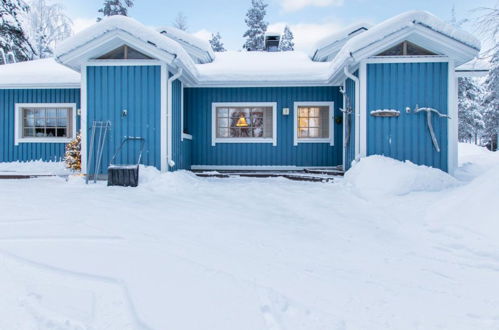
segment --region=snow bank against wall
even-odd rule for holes
[[[345,173],[345,181],[353,186],[356,191],[361,195],[369,198],[384,197],[396,195],[403,195],[418,191],[439,191],[457,185],[458,181],[448,174],[438,169],[425,166],[420,166],[408,161],[404,162],[382,156],[375,155],[364,158]]]

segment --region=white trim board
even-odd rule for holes
[[[425,56],[373,56],[366,59],[363,62],[370,64],[375,63],[422,63],[445,62],[449,62],[449,56],[437,55],[427,55]]]
[[[165,172],[168,170],[167,159],[168,155],[167,150],[168,146],[167,123],[168,99],[168,94],[170,92],[167,80],[168,80],[168,72],[166,64],[162,64],[160,68],[160,127],[160,168],[161,172]]]
[[[303,101],[294,102],[293,115],[293,145],[297,147],[299,143],[328,143],[332,146],[334,146],[334,124],[335,126],[334,117],[334,102],[330,101],[313,101],[309,102]],[[297,134],[298,128],[298,106],[329,106],[329,111],[328,115],[329,119],[329,138],[314,138],[300,139]]]
[[[80,102],[80,108],[81,112],[80,119],[81,145],[81,168],[83,174],[88,174],[87,161],[88,159],[87,154],[88,132],[87,104],[87,65],[83,64],[81,67],[81,79]]]
[[[212,105],[211,124],[212,128],[211,131],[212,135],[211,138],[212,146],[216,146],[217,143],[272,143],[273,146],[277,146],[277,102],[213,102]],[[216,108],[218,107],[272,107],[273,127],[272,138],[216,138]]]
[[[454,61],[449,59],[448,66],[448,114],[450,118],[448,120],[448,136],[447,140],[448,164],[448,170],[449,174],[453,175],[458,165],[458,111],[457,107],[458,95],[458,80],[454,68]]]
[[[68,143],[76,137],[76,118],[77,114],[76,107],[76,103],[16,103],[14,111],[14,143],[17,147],[21,143]],[[66,138],[58,137],[31,137],[25,138],[21,137],[21,124],[22,118],[20,117],[20,113],[22,108],[71,108],[71,136]]]
[[[52,84],[48,83],[40,84],[32,84],[29,83],[25,84],[10,84],[0,85],[0,89],[80,89],[81,85],[80,83],[58,83]]]
[[[269,170],[284,171],[289,170],[289,171],[309,169],[315,169],[313,168],[322,169],[337,169],[337,166],[305,166],[283,165],[191,165],[191,170],[224,170],[228,171],[235,170],[254,170],[252,171],[258,170],[265,171]]]
[[[145,59],[141,60],[133,59],[94,59],[87,61],[87,66],[158,66],[164,64],[161,61],[152,59],[149,60]]]

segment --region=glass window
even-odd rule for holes
[[[216,108],[216,137],[220,139],[228,138],[233,139],[259,139],[273,139],[273,107],[231,106],[221,106]]]
[[[401,43],[388,49],[377,55],[378,56],[405,56],[426,55],[437,55],[430,51],[408,41],[405,41]]]
[[[126,45],[117,48],[104,55],[101,56],[97,59],[152,59],[152,58],[140,52],[133,48]]]
[[[22,119],[21,124],[21,138],[72,138],[72,129],[71,125],[73,116],[71,108],[45,107],[23,107],[20,114]]]
[[[330,135],[330,120],[329,116],[330,108],[329,106],[297,106],[297,135],[298,139],[329,139]]]

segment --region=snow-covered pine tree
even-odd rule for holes
[[[484,127],[482,111],[482,91],[473,78],[459,78],[458,87],[458,108],[459,128],[458,130],[459,140],[463,142],[474,142],[476,145]]]
[[[279,44],[279,50],[282,51],[293,51],[294,49],[294,36],[292,32],[289,27],[289,26],[286,25]]]
[[[219,32],[218,32],[215,34],[212,33],[211,38],[209,41],[210,44],[214,52],[225,52],[226,50],[222,41],[221,40],[221,36]]]
[[[55,47],[58,42],[72,35],[72,20],[65,14],[64,9],[59,3],[49,3],[45,0],[31,0],[30,5],[30,9],[24,23],[26,32],[30,42],[35,51],[34,58],[44,58],[52,56]]]
[[[173,27],[183,31],[187,31],[188,30],[187,17],[181,12],[179,12],[176,17],[173,23]]]
[[[247,12],[245,21],[249,28],[244,34],[243,37],[247,38],[243,48],[249,51],[259,51],[264,49],[264,35],[267,29],[268,23],[264,20],[266,13],[266,7],[269,6],[262,1],[264,0],[251,0],[252,6]]]
[[[78,133],[75,139],[70,142],[66,145],[66,150],[64,160],[67,168],[68,168],[75,171],[80,171],[81,169],[81,135],[82,134]]]
[[[128,9],[134,5],[134,0],[104,0],[104,3],[102,8],[97,11],[104,16],[122,15],[125,16],[129,15],[128,14]],[[97,21],[101,21],[103,17],[99,17],[98,16]]]
[[[485,85],[484,105],[485,109],[484,114],[484,124],[485,122],[484,136],[487,140],[492,141],[497,149],[496,141],[497,142],[499,131],[499,47],[497,47],[491,59],[491,69],[489,72],[484,85]]]
[[[23,14],[27,13],[29,8],[25,2],[21,0],[1,0],[0,5],[0,47],[6,54],[10,52],[14,54],[16,61],[25,61],[33,58],[33,49],[22,27],[20,18]]]

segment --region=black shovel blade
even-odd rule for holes
[[[138,165],[136,166],[122,166],[112,165],[108,167],[108,181],[107,185],[110,186],[136,187],[138,186],[139,169]]]

